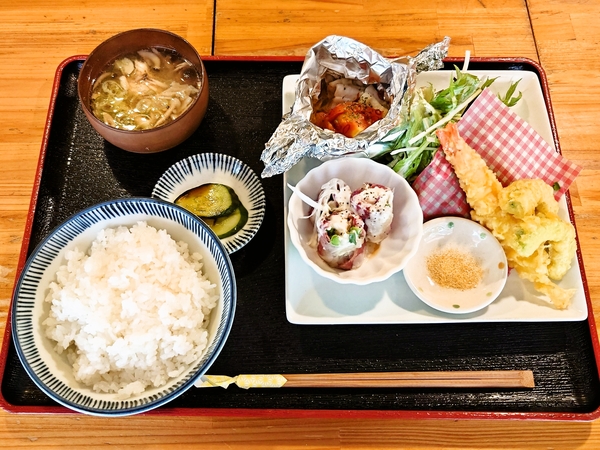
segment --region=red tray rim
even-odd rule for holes
[[[585,422],[592,421],[600,417],[600,405],[596,410],[585,413],[553,412],[444,411],[428,410],[374,410],[298,409],[202,408],[170,408],[166,406],[141,414],[151,416],[190,416],[280,418],[413,419],[461,419],[498,420],[579,421]],[[10,314],[16,283],[26,263],[44,163],[47,151],[52,121],[63,71],[72,62],[85,60],[88,55],[74,55],[63,60],[56,69],[34,182],[15,278],[0,355],[0,386],[4,377],[9,346],[12,339]],[[469,61],[478,62],[526,64],[532,66],[539,76],[554,141],[557,151],[561,152],[547,78],[541,64],[531,59],[522,57],[471,57]],[[600,346],[578,237],[574,214],[569,192],[565,196],[570,219],[576,229],[577,253],[588,310],[588,322],[598,373],[600,377]],[[82,415],[62,406],[55,406],[15,405],[8,402],[0,390],[0,407],[10,413]],[[293,56],[202,56],[204,61],[233,61],[298,62],[303,61],[305,57]],[[463,57],[447,57],[444,62],[459,64],[465,62]]]

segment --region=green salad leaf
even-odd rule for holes
[[[498,98],[505,104],[509,107],[514,106],[522,97],[522,92],[519,92],[517,96],[513,96],[518,84],[522,80],[518,80],[518,81],[512,84],[511,85],[504,96],[498,95]]]
[[[440,144],[434,131],[451,121],[455,122],[459,120],[469,106],[479,95],[486,88],[491,85],[497,78],[488,78],[482,79],[470,73],[465,73],[455,66],[455,72],[447,88],[436,92],[432,84],[416,89],[408,101],[408,112],[398,126],[391,130],[386,137],[372,147],[371,158],[387,165],[406,179],[411,183],[430,164]],[[504,96],[498,96],[500,100],[508,106],[513,106],[520,100],[522,93],[514,94],[520,80],[511,85]]]

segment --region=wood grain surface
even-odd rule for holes
[[[600,116],[600,41],[600,2],[577,0],[468,0],[416,2],[407,0],[260,1],[230,0],[184,2],[180,1],[53,1],[31,0],[27,2],[3,1],[0,5],[0,235],[0,327],[5,325],[36,170],[54,74],[59,63],[71,55],[86,54],[104,39],[120,31],[141,27],[154,27],[170,30],[187,38],[204,55],[304,55],[309,47],[329,34],[352,36],[389,56],[411,54],[447,35],[452,38],[450,56],[462,56],[467,49],[475,56],[521,56],[539,61],[547,74],[563,154],[585,168],[570,191],[595,315],[600,317],[600,251],[598,241],[600,225],[600,154],[597,133]],[[151,416],[108,419],[74,415],[14,415],[0,411],[0,448],[87,448],[178,449],[189,448],[216,449],[300,448],[317,449],[399,448],[438,449],[600,449],[600,423],[463,420],[438,420],[282,419],[269,416],[250,418]]]

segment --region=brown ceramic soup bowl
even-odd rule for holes
[[[78,94],[86,117],[97,132],[110,143],[124,150],[137,153],[156,153],[172,148],[189,138],[201,123],[206,112],[209,97],[208,78],[202,60],[191,44],[181,37],[170,32],[156,29],[135,29],[118,34],[104,41],[89,54],[80,71],[78,82]],[[94,115],[90,105],[93,86],[95,82],[108,65],[121,56],[152,47],[174,50],[196,67],[201,80],[200,92],[189,107],[176,119],[155,128],[143,130],[127,130],[116,128],[106,124]]]

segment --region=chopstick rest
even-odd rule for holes
[[[288,374],[263,374],[239,375],[234,377],[215,375],[204,375],[195,383],[195,387],[221,387],[226,388],[233,383],[242,389],[257,388],[278,388],[282,387],[307,388],[438,388],[533,388],[535,384],[532,370],[500,370],[498,371],[441,371],[407,372],[353,373]]]

